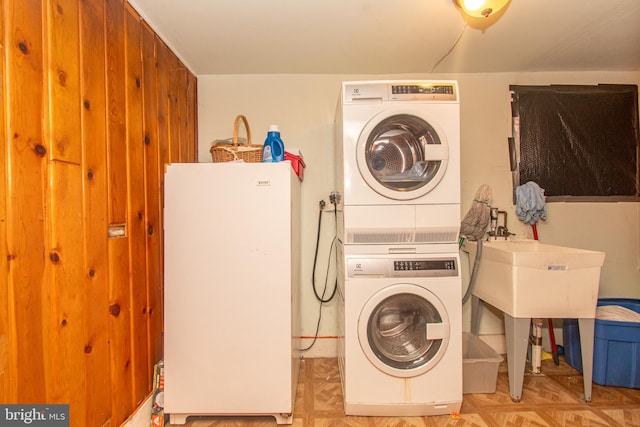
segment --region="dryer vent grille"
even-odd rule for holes
[[[433,228],[427,229],[417,230],[415,236],[415,243],[433,243],[454,242],[458,242],[459,227],[441,227],[439,228]]]
[[[372,244],[379,243],[383,244],[404,243],[409,243],[413,242],[413,233],[409,232],[359,232],[350,233],[348,243],[361,244]]]
[[[414,231],[400,230],[395,231],[393,230],[382,231],[374,230],[351,230],[347,235],[347,243],[356,244],[387,244],[410,243],[449,243],[458,241],[459,227],[437,227],[439,228],[422,229]]]

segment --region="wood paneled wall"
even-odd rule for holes
[[[71,426],[119,426],[151,392],[153,365],[162,358],[162,210],[164,163],[197,161],[196,79],[128,3],[122,0],[0,0],[0,46],[2,82],[0,89],[0,157],[0,401],[4,403],[70,403]]]

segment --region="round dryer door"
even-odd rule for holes
[[[375,294],[364,306],[359,319],[358,328],[358,336],[361,347],[369,361],[382,371],[398,377],[411,377],[419,375],[433,368],[444,355],[449,341],[450,329],[448,317],[444,306],[434,294],[422,287],[410,284],[397,284],[388,287]]]
[[[373,190],[385,197],[397,200],[410,200],[425,195],[436,187],[446,172],[449,152],[445,136],[433,123],[429,123],[415,113],[407,112],[390,115],[382,113],[370,120],[361,133],[357,145],[357,162],[361,176]]]

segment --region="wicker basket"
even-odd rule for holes
[[[233,144],[227,144],[212,146],[210,150],[213,162],[218,163],[228,162],[236,160],[243,160],[244,162],[255,163],[262,162],[262,145],[251,144],[251,134],[249,125],[246,117],[242,115],[238,115],[234,120],[233,135]],[[239,127],[241,120],[244,124],[247,135],[247,143],[239,145],[238,140]]]

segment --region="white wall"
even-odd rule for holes
[[[319,200],[327,201],[334,184],[333,152],[334,148],[334,114],[338,100],[341,81],[375,79],[455,79],[459,82],[461,98],[461,216],[465,215],[479,186],[486,183],[493,189],[493,204],[508,212],[509,228],[519,238],[532,238],[531,227],[518,221],[512,201],[511,177],[506,139],[511,135],[509,84],[555,84],[640,83],[640,72],[567,72],[562,73],[437,74],[384,75],[212,75],[198,76],[198,103],[199,161],[210,162],[209,146],[212,140],[231,137],[233,120],[238,113],[246,115],[250,124],[254,143],[262,143],[270,123],[278,124],[286,147],[300,149],[307,165],[302,190],[302,215],[303,335],[314,335],[319,307],[311,288],[311,275],[317,228]],[[602,270],[600,296],[640,298],[640,209],[638,203],[554,203],[548,205],[548,219],[538,224],[539,239],[543,242],[606,252],[607,256]],[[323,234],[318,265],[318,287],[323,286],[329,244],[333,231],[332,215],[324,215]],[[336,317],[335,302],[323,307],[320,335],[334,337]],[[482,318],[481,333],[503,333],[500,317],[490,313]],[[470,307],[464,307],[465,330],[469,328]],[[466,271],[463,283],[467,283],[468,275]],[[468,260],[463,253],[462,262]],[[261,218],[257,211],[256,220]]]

